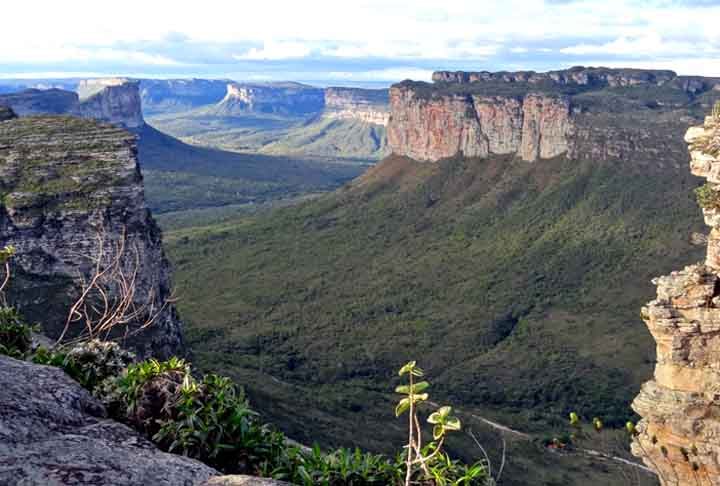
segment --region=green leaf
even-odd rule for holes
[[[396,386],[395,392],[401,394],[406,394],[404,395],[410,394],[410,389],[409,385],[401,385],[397,387]]]
[[[427,400],[429,396],[427,393],[422,393],[424,394],[415,394],[411,395],[413,402],[425,401]]]
[[[427,381],[423,381],[417,383],[413,385],[413,392],[415,393],[419,393],[425,390],[430,386],[428,382]]]
[[[399,376],[402,376],[409,373],[412,373],[416,366],[416,361],[411,361],[407,363],[398,371]]]
[[[408,398],[403,398],[397,405],[395,411],[396,416],[398,417],[401,415],[410,408],[410,399]]]
[[[455,417],[448,417],[445,423],[444,424],[444,428],[447,430],[452,430],[456,431],[461,429],[461,423],[459,419]]]

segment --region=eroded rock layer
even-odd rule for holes
[[[664,486],[710,486],[716,484],[720,475],[720,219],[718,209],[720,182],[720,118],[708,117],[703,126],[691,128],[685,136],[690,148],[692,173],[707,179],[709,184],[700,198],[706,223],[712,228],[708,241],[706,261],[656,279],[657,297],[642,309],[642,316],[657,344],[657,362],[653,380],[645,383],[633,404],[634,410],[643,417],[637,428],[638,432],[632,446],[633,453],[658,473]]]
[[[182,351],[181,325],[170,300],[171,290],[168,264],[162,249],[161,232],[146,207],[142,178],[138,165],[135,136],[122,129],[94,121],[71,117],[48,116],[11,119],[0,123],[0,245],[13,245],[17,248],[11,297],[31,321],[40,323],[47,334],[55,338],[61,334],[73,299],[77,298],[79,281],[93,273],[93,260],[102,248],[106,257],[117,253],[117,245],[124,241],[128,275],[136,269],[134,301],[138,308],[153,302],[153,325],[128,340],[127,344],[143,355],[168,356]],[[138,319],[138,326],[145,317],[144,313]]]
[[[561,96],[538,94],[528,94],[524,96],[487,96],[464,94],[450,94],[433,97],[422,96],[411,86],[398,85],[391,88],[390,95],[391,118],[388,127],[388,142],[394,153],[423,161],[434,161],[460,154],[469,157],[486,157],[491,154],[515,154],[527,161],[534,161],[540,158],[551,158],[567,152],[572,125],[570,118],[570,104],[567,98]]]

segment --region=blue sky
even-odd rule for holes
[[[434,69],[492,70],[555,69],[578,65],[672,69],[682,74],[720,75],[720,0],[524,0],[431,0],[282,1],[278,0],[227,1],[213,0],[125,0],[121,2],[36,0],[3,5],[3,26],[0,30],[0,77],[82,77],[98,75],[128,75],[140,77],[206,77],[245,80],[294,80],[333,84],[388,83],[408,78],[427,80]]]

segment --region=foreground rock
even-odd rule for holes
[[[131,486],[137,485],[178,486],[190,486],[201,483],[219,472],[195,460],[162,452],[127,426],[105,418],[105,410],[101,404],[60,369],[32,364],[0,356],[0,476],[0,484],[11,486],[100,485]]]
[[[710,486],[716,484],[720,474],[720,219],[716,208],[703,208],[706,224],[712,227],[708,242],[707,258],[704,264],[692,265],[656,280],[658,297],[642,309],[642,316],[657,344],[657,362],[653,381],[644,384],[633,404],[634,410],[643,417],[638,426],[639,435],[634,439],[632,452],[658,473],[664,486]],[[691,169],[695,175],[707,178],[713,190],[720,188],[720,120],[708,117],[702,127],[691,128],[686,136],[692,158]]]
[[[152,325],[126,342],[141,355],[167,356],[184,352],[181,324],[172,303],[169,265],[162,249],[162,235],[146,206],[142,177],[139,170],[135,137],[124,130],[90,120],[67,117],[23,117],[0,122],[0,186],[3,196],[0,206],[0,245],[15,245],[17,253],[14,263],[14,278],[10,289],[12,302],[16,303],[31,322],[41,322],[45,333],[55,339],[61,334],[71,306],[78,294],[81,281],[89,279],[95,269],[93,259],[99,256],[102,247],[104,259],[121,256],[128,275],[136,274],[133,301],[138,309],[149,303],[154,304],[129,324],[137,328],[149,316],[155,317]],[[118,245],[125,243],[124,254],[119,254]]]
[[[221,476],[213,477],[200,486],[290,486],[290,483],[268,479],[241,475],[229,475],[227,476]]]

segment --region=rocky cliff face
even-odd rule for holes
[[[29,319],[42,324],[44,331],[52,337],[59,335],[66,319],[71,300],[76,297],[80,275],[88,276],[93,268],[89,258],[99,254],[98,236],[104,233],[104,253],[109,256],[119,242],[126,241],[127,257],[138,271],[135,301],[139,304],[152,300],[166,303],[171,293],[168,264],[163,253],[160,231],[146,207],[142,180],[137,161],[136,138],[124,130],[90,120],[71,117],[23,117],[0,122],[0,245],[14,244],[18,251],[12,297]],[[142,355],[165,356],[183,351],[181,325],[172,304],[168,304],[159,312],[153,326],[127,341]]]
[[[690,110],[706,106],[717,98],[720,78],[680,77],[669,71],[652,71],[625,69],[574,68],[566,71],[501,73],[438,72],[434,74],[435,84],[406,81],[393,86],[390,91],[390,117],[387,131],[389,146],[394,153],[425,161],[432,161],[460,154],[470,157],[510,154],[528,162],[560,156],[597,161],[620,160],[643,164],[668,159],[669,153],[681,163],[687,154],[677,135],[696,118],[687,116]]]
[[[138,86],[138,82],[115,78],[109,79],[95,79],[80,82],[77,89],[80,94],[59,89],[30,89],[16,93],[0,95],[0,106],[6,106],[12,108],[15,113],[20,116],[52,114],[66,114],[108,122],[120,126],[131,129],[138,129],[144,125]]]
[[[569,136],[572,130],[569,101],[564,97],[536,94],[516,97],[488,96],[461,94],[450,94],[429,98],[418,95],[414,88],[407,86],[394,86],[390,92],[390,107],[392,115],[388,127],[388,141],[393,152],[422,161],[432,161],[452,156],[459,153],[467,157],[486,157],[491,154],[515,154],[527,161],[533,161],[539,158],[551,158],[567,152],[569,147]]]
[[[147,115],[182,111],[201,106],[217,103],[222,100],[226,93],[227,80],[183,79],[157,80],[143,78],[140,82],[140,94],[143,112]]]
[[[720,213],[717,208],[717,192],[708,192],[703,212],[706,223],[712,228],[708,240],[707,258],[704,262],[656,279],[657,297],[642,309],[642,316],[657,344],[657,362],[653,380],[645,383],[633,404],[634,410],[643,417],[632,447],[633,452],[660,475],[663,486],[676,485],[710,486],[717,483],[720,472],[720,348]],[[685,137],[690,147],[692,173],[707,179],[710,191],[717,191],[720,187],[720,119],[707,117],[703,126],[691,128]]]
[[[504,72],[490,72],[440,71],[433,73],[432,80],[439,83],[454,83],[458,84],[477,83],[527,83],[535,85],[547,84],[561,86],[609,87],[613,88],[644,85],[649,86],[661,86],[669,84],[679,87],[688,92],[704,91],[715,88],[720,90],[720,78],[707,78],[688,76],[678,76],[675,72],[667,70],[619,69],[585,67],[579,66],[570,69],[540,73],[532,71]]]
[[[388,91],[381,89],[366,89],[337,87],[325,88],[324,99],[325,106],[323,116],[332,119],[356,119],[367,123],[386,126],[389,120]]]
[[[228,83],[226,97],[215,107],[218,114],[225,114],[231,116],[235,114],[250,113],[280,114],[289,115],[303,115],[319,113],[324,109],[324,93],[322,89],[296,83],[243,84],[238,83]]]
[[[80,102],[70,110],[70,114],[104,121],[131,129],[136,129],[144,126],[139,89],[139,82],[120,78],[112,78],[110,79],[97,79],[81,81],[77,88],[80,96]]]

